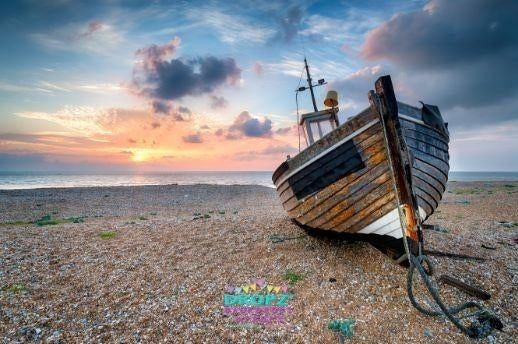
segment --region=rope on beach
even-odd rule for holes
[[[407,289],[410,300],[413,306],[423,314],[431,316],[445,316],[458,328],[465,334],[473,338],[484,338],[488,336],[494,328],[500,330],[503,328],[502,322],[491,312],[478,303],[473,301],[467,302],[455,307],[448,308],[441,300],[437,286],[432,283],[422,264],[424,262],[428,266],[429,272],[433,272],[433,267],[432,263],[428,257],[424,255],[415,256],[410,253],[410,265],[407,276]],[[418,304],[413,293],[413,276],[416,269],[421,276],[429,292],[440,309],[439,311],[427,309]],[[472,323],[468,328],[461,323],[461,319],[471,317],[476,318],[479,324]],[[473,308],[479,309],[475,312],[459,318],[454,316],[464,310]]]
[[[294,237],[288,237],[275,234],[273,234],[269,236],[269,240],[273,243],[277,243],[284,242],[284,241],[297,239],[305,237],[307,235],[303,235]]]

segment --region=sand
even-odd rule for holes
[[[339,336],[327,328],[331,320],[352,318],[356,321],[351,343],[407,342],[418,343],[508,343],[518,336],[516,289],[518,285],[518,259],[516,242],[518,237],[518,183],[459,183],[451,183],[437,212],[427,222],[445,227],[450,232],[425,231],[426,248],[475,255],[486,258],[486,262],[433,257],[439,274],[448,273],[487,290],[493,297],[484,303],[502,318],[505,332],[496,332],[486,340],[469,340],[447,321],[422,315],[411,306],[405,288],[406,271],[367,244],[310,237],[290,222],[282,208],[273,189],[256,186],[214,186],[208,185],[83,188],[0,191],[0,338],[6,343],[21,341],[60,342],[167,342],[190,343],[208,342],[305,343],[339,342]],[[273,285],[285,285],[287,272],[297,280],[289,289],[293,313],[286,316],[286,324],[270,328],[231,328],[232,316],[224,314],[223,297],[228,285],[241,285],[260,278]],[[473,299],[443,285],[447,301]],[[275,243],[270,240],[271,235],[300,238]],[[41,218],[45,219],[40,226],[31,222]]]

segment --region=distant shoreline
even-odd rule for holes
[[[109,174],[83,173],[69,173],[65,172],[55,173],[16,172],[10,173],[0,171],[0,190],[13,190],[84,187],[104,187],[158,185],[197,185],[201,184],[214,185],[258,185],[273,188],[270,171],[242,172],[233,171],[229,172],[182,172],[160,173],[129,173],[125,174],[113,173]],[[518,172],[450,172],[449,182],[509,182],[518,181]]]
[[[95,185],[73,186],[40,186],[21,188],[0,188],[0,192],[39,190],[44,190],[48,191],[57,190],[72,190],[76,189],[87,190],[117,189],[134,188],[142,188],[149,187],[147,188],[162,187],[172,187],[176,186],[181,187],[195,187],[199,186],[212,187],[257,187],[271,189],[275,189],[274,185],[269,186],[256,184],[226,184],[204,183],[172,183],[168,184],[151,184],[129,185]],[[465,184],[477,184],[484,183],[495,184],[516,183],[518,180],[475,180],[463,181],[449,180],[448,185],[460,183]]]

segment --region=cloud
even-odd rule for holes
[[[153,111],[156,113],[167,114],[165,115],[169,114],[172,108],[168,103],[160,101],[153,101],[152,104]]]
[[[28,153],[24,154],[16,154],[0,152],[0,166],[2,166],[2,171],[34,171],[37,166],[41,166],[47,162],[44,156],[41,154]]]
[[[272,123],[270,119],[264,118],[262,121],[256,118],[253,118],[248,111],[242,111],[236,118],[233,123],[229,128],[230,139],[236,138],[242,135],[249,137],[272,137]]]
[[[199,133],[191,134],[187,135],[182,137],[183,141],[187,143],[202,143],[203,141],[201,134],[198,132]]]
[[[54,113],[38,112],[25,112],[17,113],[18,116],[25,118],[49,121],[60,125],[68,129],[86,136],[93,134],[110,134],[111,131],[107,129],[103,123],[110,115],[109,111],[95,109],[91,107],[83,106],[66,106]]]
[[[280,41],[287,42],[291,42],[298,32],[299,31],[303,16],[303,12],[300,6],[296,5],[288,9],[284,15],[279,19],[279,25],[277,33],[275,36],[275,39]]]
[[[260,62],[255,62],[252,68],[252,69],[255,74],[259,76],[263,74],[264,68],[262,63]]]
[[[271,138],[275,135],[286,135],[293,132],[293,127],[283,127],[275,129],[274,130],[272,121],[268,117],[263,117],[262,119],[254,117],[247,111],[242,111],[234,120],[232,124],[226,128],[219,128],[213,132],[216,137],[223,137],[227,140],[237,140],[245,138]]]
[[[179,106],[176,108],[171,104],[165,101],[155,100],[151,104],[152,109],[155,114],[159,114],[171,116],[174,120],[179,121],[190,121],[192,113],[189,108],[183,106]]]
[[[370,30],[376,27],[383,21],[379,11],[350,7],[343,14],[334,17],[330,17],[319,14],[312,14],[304,20],[304,28],[298,33],[316,43],[325,43],[342,44],[342,49],[346,52],[356,52],[356,50],[363,42],[364,34]],[[344,48],[344,41],[346,43]]]
[[[377,66],[364,67],[347,75],[345,78],[336,80],[330,83],[329,88],[337,91],[339,98],[339,107],[342,113],[346,109],[350,111],[359,111],[369,105],[367,95],[369,90],[374,88],[374,83],[377,77],[385,73],[380,65],[375,65]],[[399,87],[396,83],[394,87]]]
[[[210,95],[210,107],[213,109],[227,108],[228,104],[227,100],[223,97],[222,96]]]
[[[0,90],[8,92],[41,92],[48,93],[65,92],[69,93],[76,90],[80,91],[98,93],[108,93],[121,91],[127,89],[121,85],[104,83],[96,84],[82,84],[62,83],[58,84],[42,80],[41,81],[32,83],[29,85],[20,85],[9,83],[0,82]]]
[[[85,91],[96,93],[106,93],[113,92],[126,91],[127,89],[128,88],[120,84],[110,83],[97,83],[95,84],[83,84],[76,87],[76,88],[80,90]]]
[[[185,114],[191,115],[190,114],[192,113],[190,109],[184,106],[179,106],[178,108],[178,112]]]
[[[298,152],[298,150],[287,143],[286,145],[276,146],[269,146],[263,150],[259,151],[259,154],[266,155],[288,154],[292,154]]]
[[[1,91],[10,92],[39,92],[52,93],[52,91],[41,87],[36,87],[20,85],[9,83],[0,82],[0,89]]]
[[[78,172],[76,171],[91,172],[97,172],[116,171],[125,172],[133,170],[132,165],[112,160],[119,155],[125,155],[125,153],[118,152],[118,154],[110,154],[99,156],[84,156],[80,158],[76,154],[44,153],[22,152],[10,153],[0,152],[0,166],[2,166],[2,171],[49,171],[47,172],[63,171]]]
[[[81,106],[66,106],[53,113],[39,112],[29,112],[17,113],[18,116],[36,120],[43,120],[57,124],[66,130],[68,135],[74,135],[78,137],[86,137],[106,142],[121,135],[120,142],[128,142],[128,138],[136,143],[139,141],[134,136],[141,134],[143,129],[154,129],[163,128],[167,129],[171,127],[177,119],[172,116],[167,116],[157,115],[150,111],[144,109],[104,108],[99,109],[91,107]]]
[[[174,37],[171,41],[163,45],[159,45],[153,44],[147,47],[138,49],[135,53],[136,56],[142,59],[143,68],[147,70],[151,70],[156,69],[158,63],[166,60],[173,57],[175,53],[177,48],[181,44],[181,39],[178,37]]]
[[[249,161],[258,160],[268,158],[279,159],[279,161],[283,161],[280,159],[285,159],[287,155],[297,154],[298,150],[292,146],[288,144],[284,144],[282,145],[271,145],[263,149],[257,150],[253,150],[238,152],[234,154],[234,159],[238,160],[242,160]]]
[[[141,60],[134,68],[132,85],[139,94],[152,98],[164,100],[175,100],[189,95],[191,96],[210,93],[223,84],[235,85],[241,79],[241,71],[233,58],[218,58],[214,56],[199,57],[187,60],[175,58],[169,59],[169,56],[173,55],[180,39],[176,39],[163,46],[154,45],[137,50],[136,54]]]
[[[293,127],[283,127],[275,130],[275,133],[279,135],[286,135],[292,132],[293,132]]]
[[[197,8],[188,12],[188,17],[199,22],[202,25],[210,26],[218,35],[219,39],[223,42],[231,45],[238,44],[257,44],[265,43],[275,35],[275,30],[258,22],[253,22],[254,18],[240,15],[236,13],[227,14],[218,9],[209,7]]]
[[[51,50],[55,50],[92,53],[106,55],[111,54],[126,41],[124,32],[117,29],[111,24],[99,21],[92,21],[92,22],[77,24],[70,24],[51,31],[34,33],[29,35],[32,40],[46,48]]]
[[[93,21],[88,24],[87,30],[79,34],[79,37],[83,38],[87,38],[93,35],[97,32],[101,31],[106,28],[106,25],[99,21]]]
[[[515,27],[515,18],[509,13],[518,13],[518,3],[514,1],[504,1],[497,6],[489,1],[479,0],[462,0],[456,1],[432,0],[421,10],[396,15],[368,33],[361,55],[364,59],[372,61],[388,61],[392,66],[391,71],[408,90],[408,94],[412,99],[429,97],[444,110],[459,107],[466,109],[473,109],[480,106],[488,106],[509,98],[516,97],[518,90],[518,84],[515,79],[518,54],[518,31]],[[497,121],[501,120],[500,114],[485,114]]]
[[[79,137],[60,133],[37,133],[33,134],[13,133],[0,134],[0,145],[11,143],[34,144],[41,146],[77,147],[90,146],[99,146],[104,144],[104,142],[83,137]]]

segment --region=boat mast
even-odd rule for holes
[[[312,101],[315,113],[316,112],[318,112],[313,89],[312,80],[310,75],[309,68],[307,62],[306,57],[304,57],[305,68],[307,73],[307,79],[309,87],[311,93]]]

